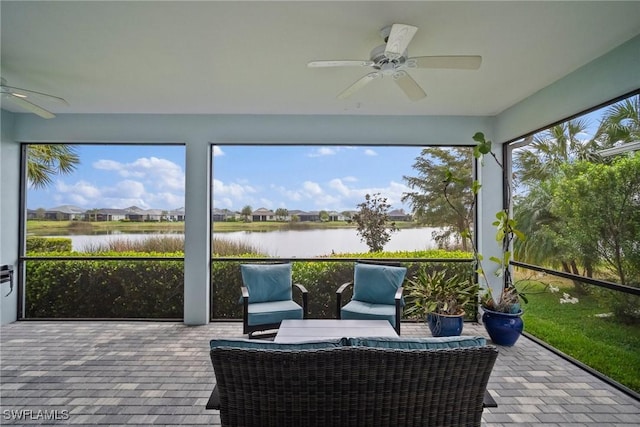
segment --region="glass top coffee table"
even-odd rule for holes
[[[336,339],[344,337],[399,337],[391,324],[386,320],[314,319],[286,319],[282,321],[274,342],[279,343],[293,343],[313,340]]]

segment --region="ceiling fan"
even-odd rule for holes
[[[420,68],[441,69],[461,69],[474,70],[480,67],[482,60],[482,56],[432,56],[408,57],[407,48],[419,28],[404,24],[394,24],[380,30],[380,34],[386,43],[376,47],[370,52],[370,60],[332,60],[312,61],[307,64],[309,68],[326,67],[372,67],[374,71],[362,77],[338,95],[338,99],[345,99],[374,80],[390,76],[411,101],[417,101],[426,97],[426,93],[407,72],[407,70]]]
[[[0,78],[0,92],[3,98],[14,104],[43,118],[48,119],[56,117],[53,113],[38,105],[35,103],[40,101],[49,102],[49,101],[66,105],[69,105],[67,101],[62,98],[55,96],[35,91],[9,86],[6,84],[6,80],[4,78]]]

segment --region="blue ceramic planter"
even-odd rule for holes
[[[461,335],[464,321],[463,318],[464,314],[456,316],[442,315],[428,312],[426,321],[432,334],[434,337],[457,336]]]
[[[483,308],[482,320],[487,331],[493,343],[497,345],[506,346],[513,346],[520,336],[523,329],[522,311],[513,314],[511,313],[507,313],[497,312]]]

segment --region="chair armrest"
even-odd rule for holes
[[[344,291],[345,290],[350,286],[352,286],[354,282],[352,281],[345,283],[338,288],[336,292],[336,293],[341,295]]]
[[[336,302],[337,300],[336,309],[336,317],[337,319],[341,319],[342,296],[342,294],[348,287],[353,286],[354,282],[350,280],[350,282],[345,283],[338,288],[336,292]]]
[[[245,329],[248,324],[248,313],[249,295],[249,291],[247,287],[245,286],[241,286],[242,297],[243,311],[243,325],[245,325]]]
[[[403,293],[403,288],[402,286],[398,288],[395,294],[394,298],[396,302],[402,299]]]
[[[293,286],[296,287],[304,294],[308,293],[307,289],[301,284],[295,283],[293,283]]]
[[[302,295],[303,319],[304,318],[305,320],[308,316],[308,291],[303,285],[295,283],[293,285],[294,288],[298,288]]]
[[[396,292],[394,297],[395,301],[395,328],[398,335],[400,335],[401,321],[403,309],[403,303],[402,296],[403,292],[403,288],[401,285]]]

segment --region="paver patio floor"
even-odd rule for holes
[[[220,425],[219,412],[204,410],[215,381],[208,351],[209,340],[215,337],[242,337],[242,323],[230,322],[196,326],[165,322],[23,321],[0,327],[0,410],[0,425],[62,425],[179,426]],[[485,409],[482,426],[640,426],[640,402],[636,400],[526,338],[522,337],[513,348],[499,347],[499,356],[488,387],[499,407]],[[429,336],[428,330],[423,324],[403,323],[402,336]],[[467,323],[464,330],[465,335],[486,335],[483,326]]]

